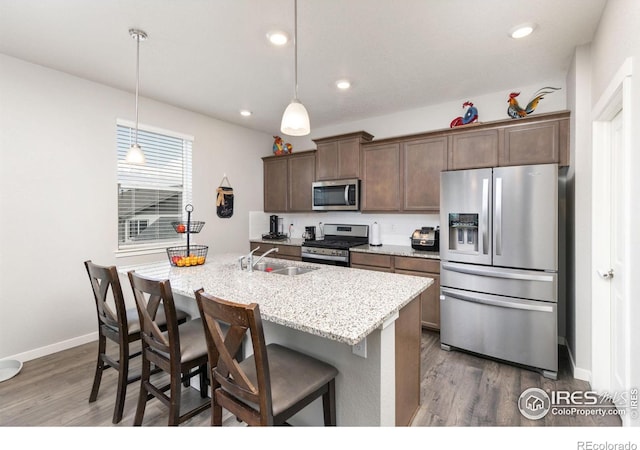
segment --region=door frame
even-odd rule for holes
[[[592,219],[591,300],[592,334],[591,350],[592,354],[591,379],[592,388],[598,391],[610,392],[611,382],[611,352],[610,323],[611,295],[610,282],[598,276],[597,270],[609,269],[603,261],[610,261],[610,239],[602,239],[611,235],[610,218],[611,178],[610,174],[612,158],[611,149],[611,121],[618,113],[622,113],[624,150],[628,156],[631,149],[631,99],[632,58],[627,58],[617,72],[592,111],[592,130],[593,134],[592,157]],[[629,291],[629,274],[626,275],[627,284],[624,288],[628,299]],[[626,233],[630,233],[630,223],[625,224]],[[627,207],[631,206],[626,198]],[[629,381],[629,372],[625,378]]]

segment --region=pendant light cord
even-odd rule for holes
[[[140,34],[137,34],[136,37],[137,44],[136,61],[136,102],[135,107],[136,105],[135,112],[135,139],[134,139],[136,146],[138,143],[138,107],[139,85],[139,58],[140,38]]]
[[[297,0],[294,0],[294,98],[298,101],[298,81],[297,68],[298,64],[297,37]]]

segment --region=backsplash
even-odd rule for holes
[[[410,245],[410,237],[415,230],[424,226],[434,227],[439,226],[439,214],[365,214],[358,212],[328,212],[324,213],[291,213],[275,214],[283,218],[284,226],[284,232],[294,238],[302,238],[305,226],[316,226],[316,233],[318,237],[320,224],[334,223],[341,224],[360,224],[369,225],[371,235],[371,227],[375,221],[379,224],[381,241],[383,245]],[[272,214],[261,211],[249,211],[250,223],[249,230],[251,239],[259,238],[264,234],[269,232],[269,216]]]

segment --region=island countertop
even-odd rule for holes
[[[304,267],[313,267],[318,269],[294,276],[257,271],[250,272],[239,269],[238,259],[240,254],[219,255],[209,255],[204,265],[191,267],[172,267],[167,260],[155,263],[118,267],[122,275],[133,269],[140,275],[155,279],[169,279],[174,293],[195,299],[195,290],[203,288],[207,293],[223,299],[245,304],[258,303],[264,320],[351,345],[356,344],[378,327],[397,315],[398,311],[434,283],[432,278],[405,275],[267,258],[262,259],[270,264]]]

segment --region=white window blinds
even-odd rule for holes
[[[171,222],[186,220],[185,206],[191,202],[192,180],[192,140],[148,130],[138,129],[138,142],[144,153],[147,162],[143,165],[129,164],[125,162],[126,154],[134,138],[135,129],[118,123],[117,127],[118,177],[118,250],[152,247],[160,247],[180,240],[183,235],[176,234]]]

